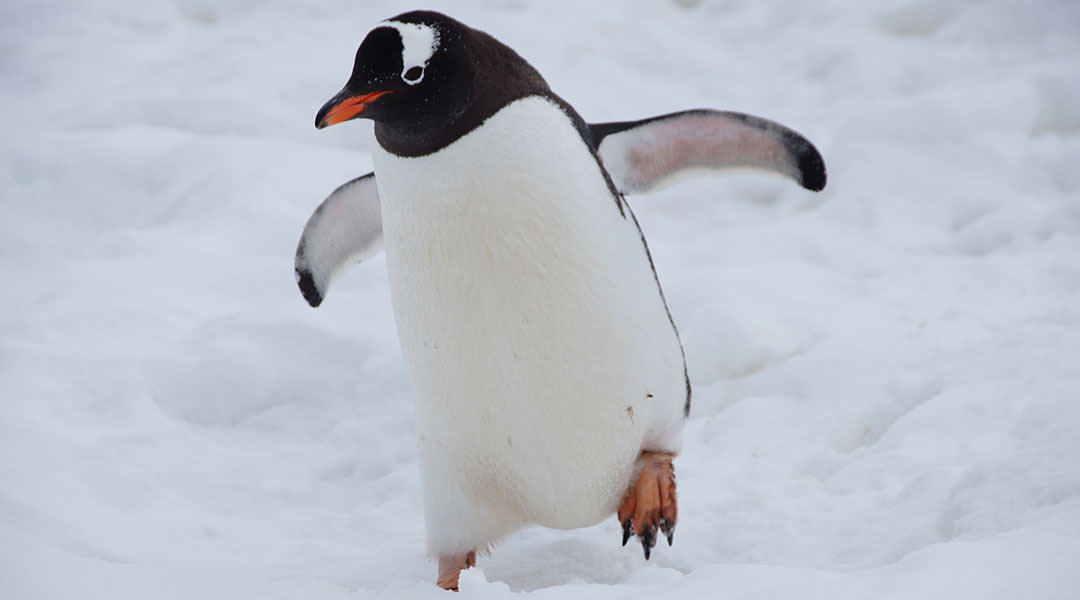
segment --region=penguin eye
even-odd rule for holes
[[[413,66],[402,74],[402,78],[408,85],[413,85],[419,82],[422,78],[425,70],[419,66]]]

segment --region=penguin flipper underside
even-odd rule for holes
[[[647,192],[697,170],[711,170],[735,167],[750,167],[779,173],[792,179],[807,189],[818,191],[825,187],[826,173],[823,159],[813,144],[800,134],[776,122],[742,113],[704,109],[695,109],[637,121],[588,124],[593,144],[617,188],[625,194]]]
[[[312,307],[320,306],[333,279],[349,264],[363,261],[378,251],[382,243],[381,209],[374,173],[369,173],[340,185],[317,208],[307,222],[297,248],[295,260],[295,271],[297,282],[304,297]]]

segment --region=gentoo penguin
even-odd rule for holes
[[[677,515],[673,462],[690,405],[690,389],[682,348],[641,230],[623,194],[648,191],[691,170],[746,166],[781,172],[812,191],[825,186],[825,167],[819,152],[804,137],[774,122],[738,113],[696,109],[633,122],[590,124],[550,89],[538,72],[510,48],[485,34],[437,12],[405,12],[375,26],[361,42],[349,82],[316,115],[318,129],[354,118],[373,119],[377,143],[373,172],[341,185],[316,210],[305,227],[296,255],[296,274],[302,294],[312,306],[320,305],[336,272],[384,247],[396,326],[415,391],[415,414],[429,554],[438,559],[438,585],[456,590],[459,573],[500,538],[531,523],[564,530],[592,525],[615,513],[627,538],[638,535],[647,559],[660,531],[671,544]]]

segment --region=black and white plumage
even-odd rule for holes
[[[695,110],[635,122],[587,124],[526,61],[494,38],[435,12],[409,12],[375,26],[360,45],[350,81],[317,114],[318,128],[359,117],[373,119],[379,148],[374,155],[375,171],[339,187],[311,216],[297,250],[295,272],[307,302],[320,305],[336,272],[384,246],[398,333],[413,383],[429,553],[439,557],[469,553],[531,523],[567,529],[595,524],[615,512],[633,484],[644,454],[676,455],[691,393],[682,350],[641,231],[622,194],[648,191],[692,170],[747,166],[779,172],[816,191],[825,185],[824,163],[815,148],[799,134],[771,121],[735,113]],[[639,525],[647,556],[652,542]]]

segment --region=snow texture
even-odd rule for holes
[[[752,113],[792,126],[819,145],[829,168],[829,186],[817,195],[781,179],[746,172],[689,181],[632,200],[685,343],[696,396],[677,470],[681,514],[673,548],[659,547],[647,563],[638,548],[621,548],[616,520],[573,532],[531,528],[510,537],[463,576],[461,598],[1076,598],[1080,592],[1080,81],[1080,4],[1071,1],[927,0],[780,2],[631,0],[617,3],[477,0],[429,3],[518,49],[590,121],[630,120],[698,106]],[[0,597],[12,600],[87,598],[443,598],[425,554],[409,382],[397,342],[381,254],[342,276],[321,308],[310,310],[294,285],[291,256],[308,215],[338,184],[370,170],[371,125],[360,121],[316,132],[312,115],[346,81],[359,40],[374,24],[412,7],[390,2],[251,0],[4,0],[0,10],[0,203]]]

